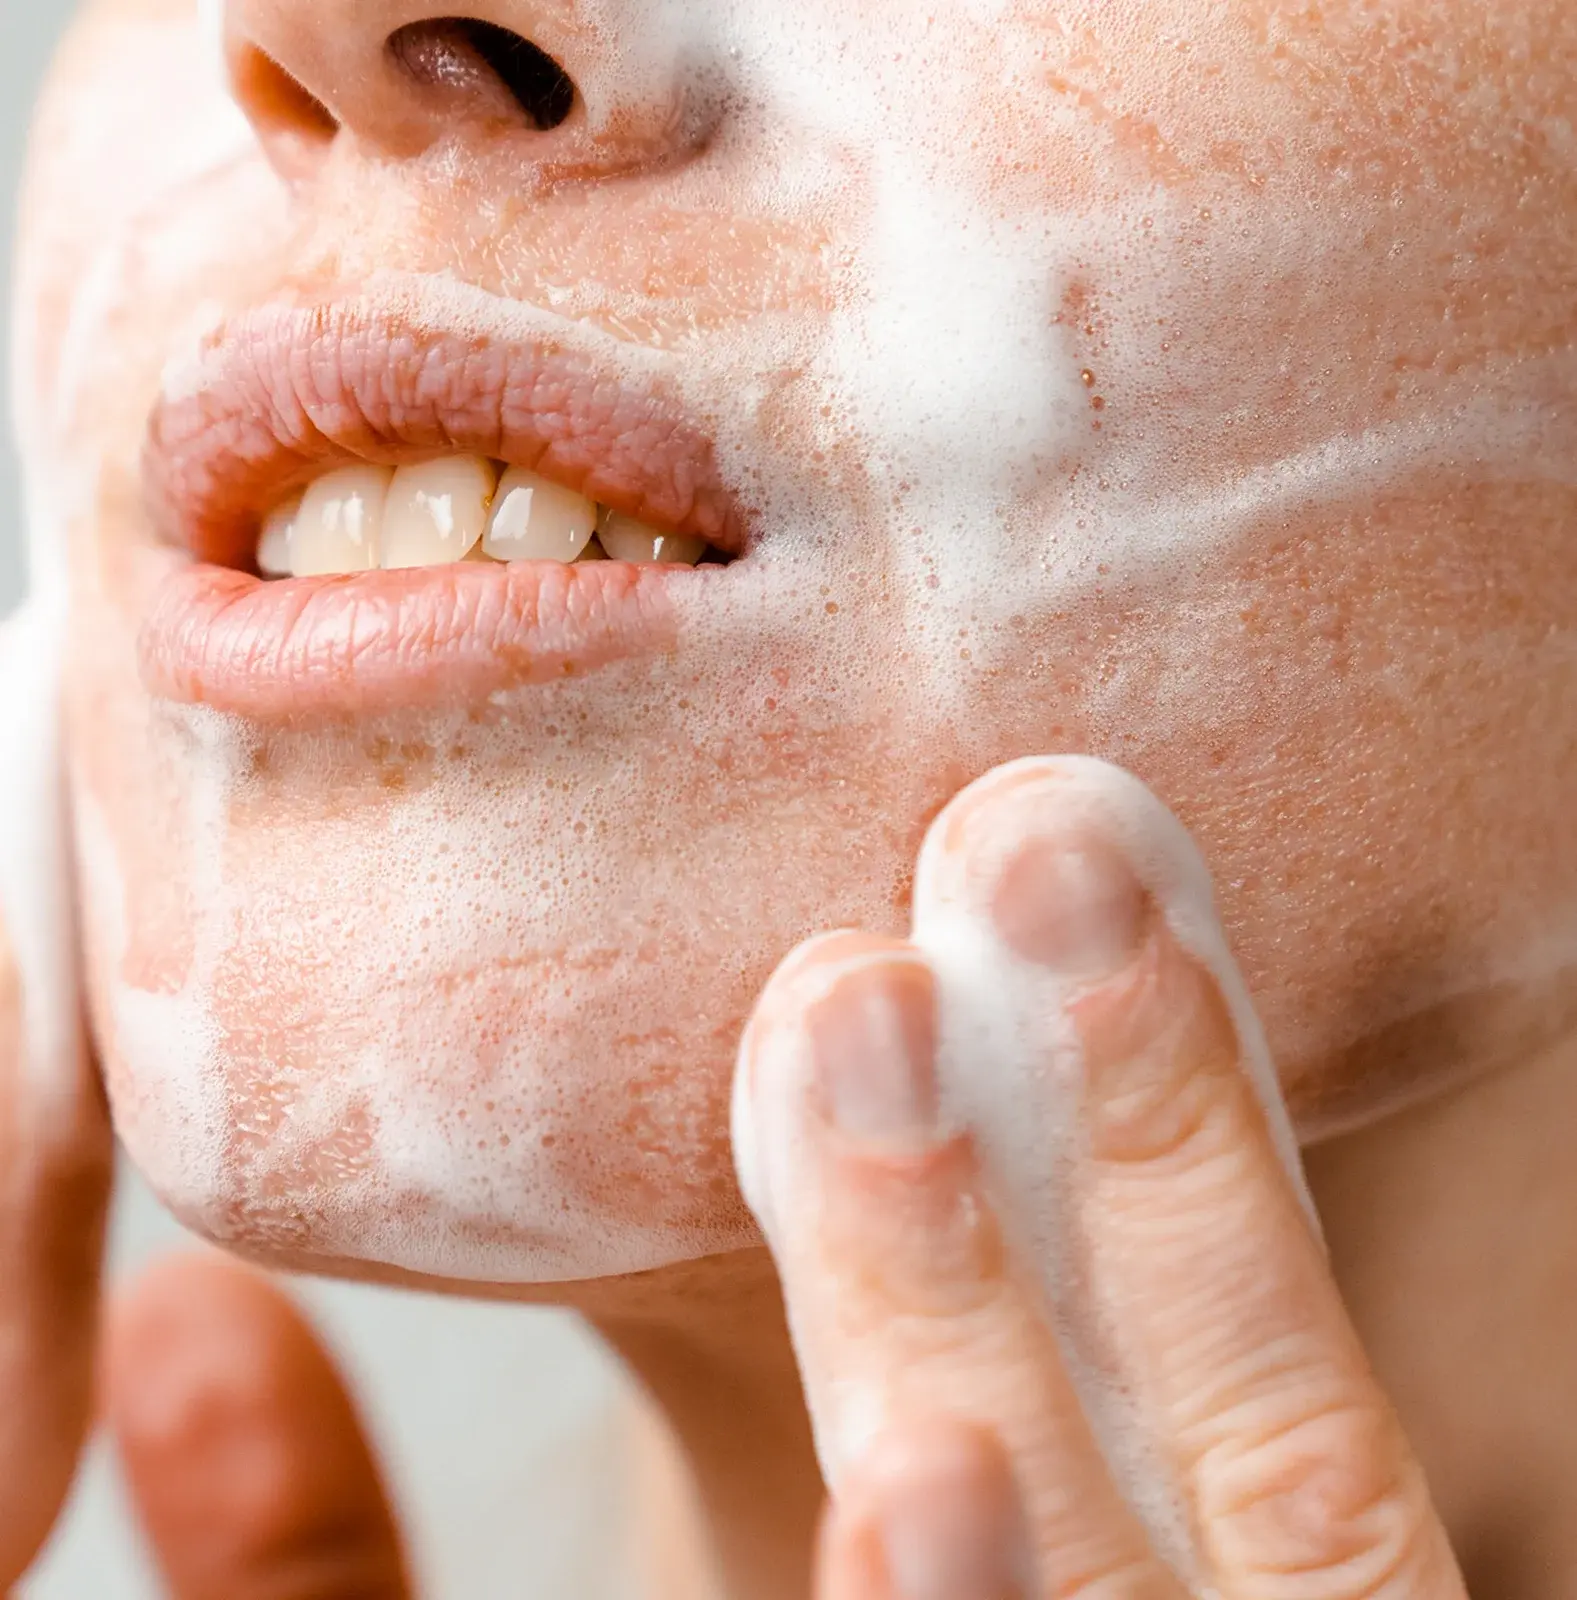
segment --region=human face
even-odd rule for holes
[[[1561,0],[1273,6],[1266,0],[864,0],[488,0],[474,16],[533,40],[575,80],[568,120],[536,128],[462,34],[434,32],[404,0],[237,0],[205,24],[182,0],[106,0],[78,29],[41,118],[26,226],[22,416],[37,564],[69,585],[69,736],[93,1014],[120,1131],[136,1162],[184,1219],[241,1249],[298,1265],[507,1286],[632,1273],[753,1243],[731,1176],[724,1104],[740,1024],[770,967],[813,929],[904,925],[912,859],[927,820],[970,777],[1027,752],[1094,751],[1143,776],[1200,839],[1302,1131],[1314,1136],[1548,1043],[1573,1022],[1577,636],[1569,286],[1577,263],[1577,15]],[[465,452],[525,465],[621,510],[743,553],[727,567],[459,566],[268,584],[240,575],[270,507],[347,458],[405,463]],[[220,25],[248,123],[221,91]]]

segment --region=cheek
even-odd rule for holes
[[[1034,671],[983,685],[976,726],[989,742],[970,762],[1023,753],[1035,738],[1104,755],[1142,776],[1180,815],[1204,848],[1234,947],[1249,979],[1304,1132],[1313,1136],[1547,1045],[1577,1024],[1569,974],[1577,957],[1577,832],[1566,823],[1577,778],[1577,731],[1567,710],[1576,694],[1577,564],[1570,545],[1577,497],[1556,486],[1433,482],[1255,528],[1229,552],[1118,587],[1074,606],[1069,619],[1029,621],[1021,657]]]

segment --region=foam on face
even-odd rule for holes
[[[597,106],[660,103],[663,74],[684,73],[722,109],[710,153],[673,174],[665,192],[677,208],[791,219],[819,237],[815,303],[717,323],[671,290],[657,340],[619,335],[650,311],[639,285],[573,281],[531,305],[433,273],[376,272],[353,287],[417,323],[506,338],[547,334],[615,373],[658,374],[688,400],[756,518],[758,548],[681,611],[682,653],[496,702],[479,719],[416,714],[342,735],[258,729],[152,706],[125,713],[128,760],[169,774],[178,814],[123,821],[121,795],[100,793],[80,813],[98,901],[135,910],[132,857],[157,833],[166,878],[184,886],[194,955],[171,991],[115,976],[117,1109],[130,1145],[214,1229],[235,1216],[309,1217],[314,1248],[451,1275],[528,1280],[631,1270],[750,1241],[745,1217],[668,1203],[663,1185],[688,1178],[704,1193],[707,1101],[684,1056],[749,1001],[743,978],[817,924],[891,925],[896,883],[850,873],[849,860],[880,860],[930,798],[895,762],[879,792],[806,824],[797,794],[739,774],[770,698],[792,704],[792,725],[770,729],[795,762],[844,737],[879,751],[896,724],[943,725],[966,770],[1000,754],[1002,731],[977,715],[980,685],[1023,648],[1011,622],[1060,615],[1154,568],[1186,574],[1248,526],[1470,456],[1488,480],[1573,482],[1577,353],[1562,342],[1537,359],[1411,369],[1385,410],[1265,359],[1222,303],[1358,295],[1366,283],[1430,282],[1431,262],[1377,255],[1364,233],[1449,225],[1447,208],[1397,220],[1387,194],[1354,188],[1334,207],[1274,173],[1245,199],[1227,177],[1184,182],[1097,94],[1101,55],[1122,59],[1129,104],[1207,97],[1187,118],[1227,139],[1273,132],[1292,150],[1319,135],[1280,90],[1203,89],[1145,8],[954,3],[917,18],[912,6],[653,0],[577,11],[586,32],[621,40],[581,86]],[[285,240],[292,221],[255,153],[237,164],[237,118],[216,91],[195,26],[145,23],[100,34],[105,67],[68,131],[83,170],[114,140],[102,206],[74,203],[93,247],[27,441],[39,561],[59,565],[68,527],[87,545],[106,459],[124,472],[136,426],[105,423],[103,390],[143,397],[109,355],[152,305],[172,308],[159,367],[171,393],[193,381],[183,349],[222,309],[239,241]],[[450,752],[408,789],[375,790],[372,747]],[[1190,61],[1236,50],[1233,7],[1194,7]],[[1168,718],[1221,693],[1220,663],[1180,658]],[[264,1043],[239,1037],[237,993],[275,992],[285,1021]],[[1105,678],[1088,689],[1094,735],[1117,744],[1133,705]],[[539,960],[543,978],[526,1005],[485,981]],[[442,148],[408,180],[467,180],[465,151]],[[129,99],[151,82],[172,85],[168,116],[148,129]],[[575,1040],[589,1036],[639,1060],[638,1083]],[[1233,430],[1245,420],[1276,431],[1275,445],[1246,458]],[[59,241],[43,237],[25,291],[42,297]],[[730,942],[721,970],[688,971],[682,953]],[[707,989],[729,997],[693,1007],[694,1039],[669,1017]],[[95,904],[107,951],[137,943]],[[848,775],[831,761],[814,781],[831,793]]]
[[[217,73],[222,76],[224,72],[227,0],[196,0],[199,32],[211,55]]]

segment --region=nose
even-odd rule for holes
[[[519,140],[522,160],[596,175],[673,157],[674,146],[697,140],[695,105],[687,105],[685,57],[665,3],[637,5],[618,0],[486,0],[464,14],[433,15],[419,0],[228,0],[223,29],[232,89],[277,169],[291,181],[309,177],[339,140],[353,140],[372,156],[410,160],[443,141]]]

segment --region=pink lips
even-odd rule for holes
[[[532,561],[504,566],[468,565],[265,583],[245,574],[209,565],[186,565],[161,586],[139,642],[142,675],[152,694],[270,721],[315,714],[368,715],[400,709],[473,704],[503,690],[584,674],[618,659],[656,654],[673,647],[678,632],[667,592],[669,583],[718,581],[724,569],[643,567],[614,562],[565,565]]]
[[[622,658],[666,651],[676,638],[670,587],[722,580],[723,568],[630,567],[622,563],[471,565],[264,583],[248,573],[261,513],[291,490],[347,458],[393,463],[441,453],[477,453],[524,466],[657,526],[696,535],[732,554],[744,547],[743,519],[716,475],[712,449],[659,395],[611,379],[565,349],[417,330],[354,303],[325,309],[274,311],[231,323],[211,342],[200,384],[154,409],[144,455],[145,496],[158,531],[194,556],[169,575],[155,596],[139,642],[143,680],[154,695],[267,719],[471,702],[502,689],[577,675]]]

